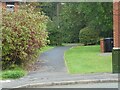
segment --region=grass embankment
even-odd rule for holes
[[[69,72],[70,73],[74,74],[77,73],[81,74],[90,73],[108,72],[112,72],[112,55],[99,55],[101,54],[100,51],[100,46],[96,45],[97,46],[79,46],[72,48],[69,50],[65,52],[65,58],[66,62]]]

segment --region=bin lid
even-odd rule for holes
[[[114,39],[112,38],[103,38],[106,39]]]

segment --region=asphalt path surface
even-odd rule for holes
[[[42,53],[39,57],[38,62],[36,64],[37,70],[34,71],[36,72],[67,72],[67,70],[65,66],[64,57],[64,52],[73,46],[64,46],[62,47],[56,47],[46,52]]]

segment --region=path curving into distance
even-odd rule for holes
[[[58,46],[60,47],[56,47],[52,49],[41,54],[38,59],[38,62],[36,62],[36,70],[33,72],[67,72],[67,71],[64,59],[64,52],[72,47],[73,46]]]

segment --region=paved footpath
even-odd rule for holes
[[[25,87],[31,87],[37,85],[41,86],[50,85],[58,85],[67,84],[84,83],[88,83],[105,82],[114,82],[112,81],[117,82],[118,80],[118,74],[106,73],[90,74],[85,75],[83,74],[76,74],[74,75],[68,74],[67,70],[65,66],[64,59],[64,52],[73,46],[64,46],[62,47],[56,47],[40,55],[39,59],[38,57],[38,62],[36,63],[36,67],[35,71],[30,72],[28,75],[22,78],[14,80],[11,80],[1,81],[2,83],[2,87],[5,88],[13,88],[22,87],[20,86]]]
[[[64,52],[73,46],[65,46],[63,47],[59,47],[53,48],[53,49],[41,54],[39,58],[40,62],[35,63],[37,64],[37,70],[34,72],[67,72],[64,61]],[[40,66],[41,65],[43,66]]]
[[[32,88],[118,88],[118,83],[114,82],[115,83],[94,83],[80,84],[72,84],[64,85],[60,85],[46,86],[40,87],[39,85],[37,86],[33,86]],[[81,90],[83,89],[79,89]],[[114,90],[116,89],[112,89]]]

